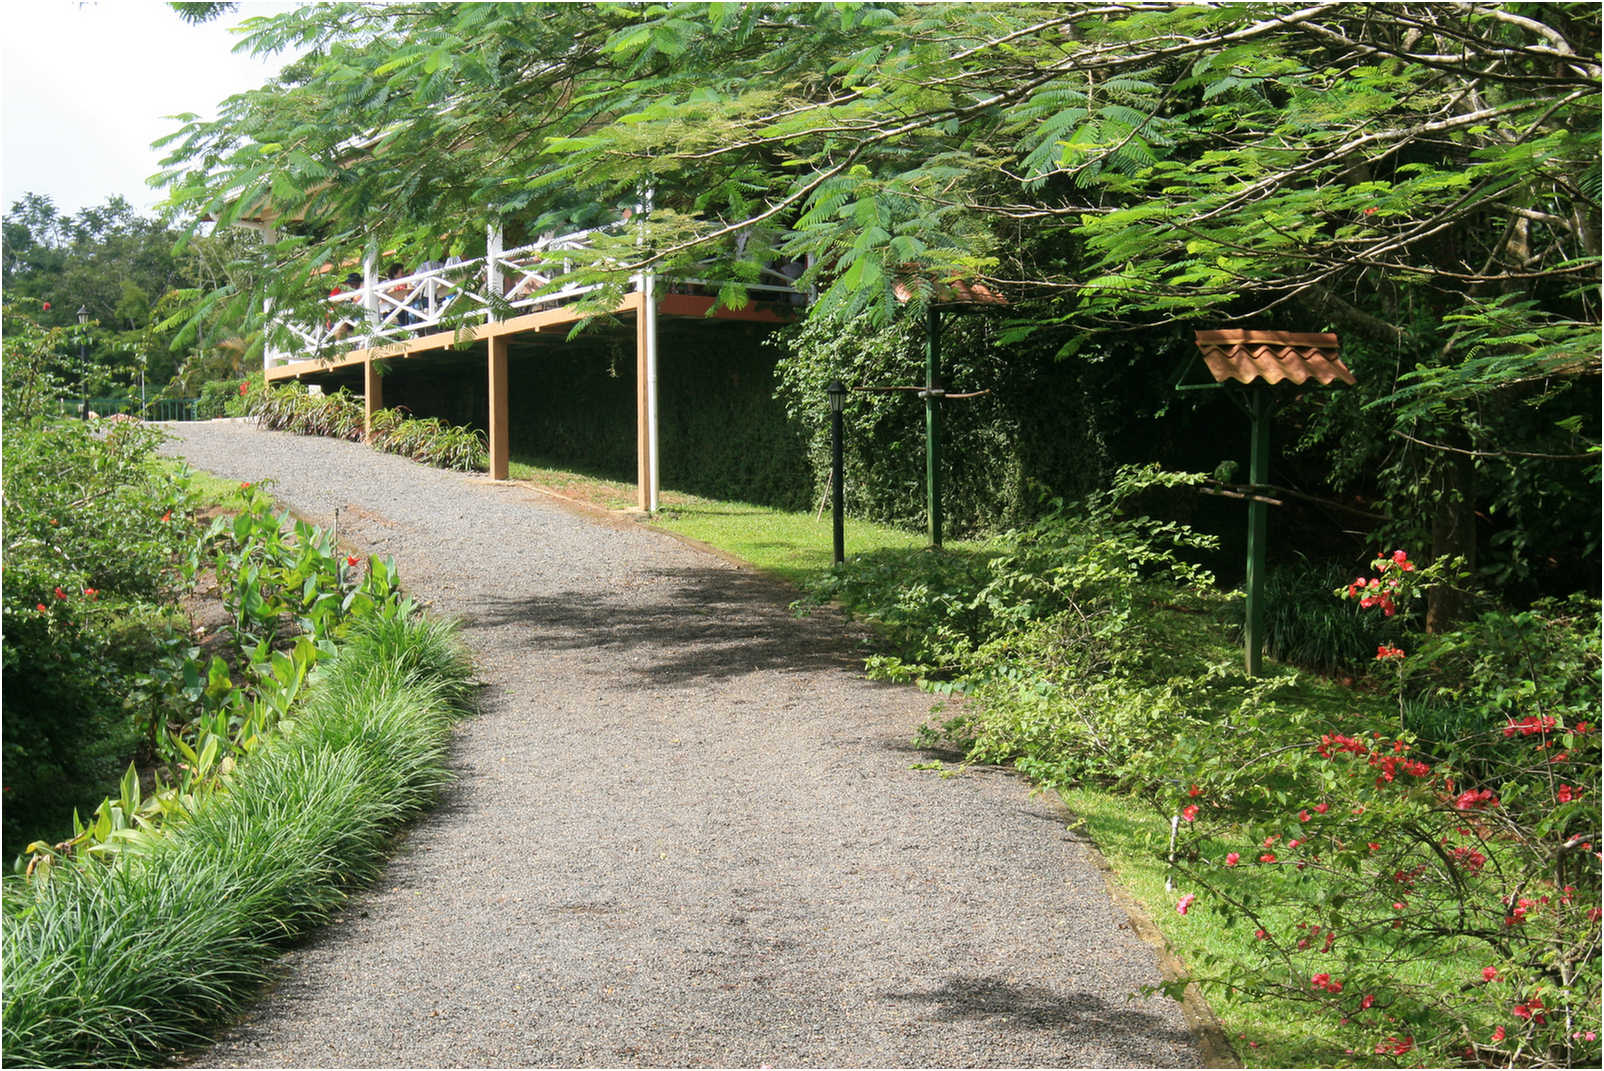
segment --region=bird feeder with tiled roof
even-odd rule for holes
[[[1340,359],[1337,335],[1328,333],[1303,333],[1239,330],[1196,331],[1195,351],[1176,381],[1176,390],[1222,390],[1242,407],[1250,419],[1249,515],[1244,640],[1245,669],[1250,677],[1260,674],[1263,642],[1263,591],[1266,561],[1270,419],[1278,399],[1287,399],[1305,389],[1356,384],[1353,375]],[[1200,362],[1208,374],[1207,381],[1193,371]]]
[[[942,520],[939,465],[940,451],[940,401],[975,397],[987,391],[958,394],[949,393],[940,386],[940,315],[942,310],[972,310],[1007,307],[1008,303],[1004,297],[983,284],[958,278],[936,279],[905,273],[894,278],[892,290],[897,301],[904,306],[924,294],[926,313],[926,383],[917,391],[925,403],[926,419],[927,519],[930,546],[942,546]]]

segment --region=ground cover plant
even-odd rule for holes
[[[275,511],[261,486],[244,485],[240,513],[219,518],[194,543],[185,571],[210,571],[226,610],[226,645],[206,653],[196,647],[167,649],[143,677],[144,697],[159,714],[144,726],[159,764],[144,778],[132,767],[87,823],[73,815],[74,834],[63,842],[30,844],[28,864],[5,882],[4,1049],[7,1062],[50,1066],[163,1061],[249,997],[276,947],[324,919],[352,884],[374,872],[386,834],[427,802],[444,780],[443,757],[449,722],[467,709],[474,682],[449,624],[427,621],[400,594],[392,564],[340,555],[330,535]]]
[[[273,387],[256,380],[240,384],[242,403],[237,407],[242,414],[255,417],[263,428],[358,441],[364,438],[364,410],[360,401],[343,390],[330,394],[312,394],[300,382]],[[488,449],[483,432],[468,427],[449,425],[437,418],[414,419],[400,409],[381,409],[373,414],[368,442],[375,448],[427,464],[460,471],[484,471],[488,466]]]

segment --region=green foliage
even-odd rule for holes
[[[1361,672],[1374,660],[1376,649],[1383,641],[1397,638],[1399,630],[1387,627],[1383,618],[1363,612],[1357,604],[1336,602],[1328,597],[1333,589],[1351,580],[1351,571],[1342,565],[1301,562],[1294,565],[1271,566],[1265,579],[1264,642],[1267,657],[1324,675],[1343,673],[1351,676]]]
[[[267,387],[247,392],[245,410],[265,428],[356,441],[363,438],[365,412],[361,402],[343,390],[329,395],[311,395],[302,384],[296,383],[280,387]],[[371,441],[373,447],[427,464],[462,471],[484,471],[488,466],[488,447],[483,433],[473,428],[447,425],[437,418],[412,419],[397,409],[384,409],[374,413]]]
[[[1434,6],[1404,12],[1367,5],[1226,4],[1118,8],[986,3],[879,7],[774,4],[565,7],[436,4],[402,9],[320,4],[253,21],[247,48],[298,52],[279,82],[225,101],[216,121],[189,117],[168,140],[171,200],[198,220],[270,216],[301,221],[196,301],[197,319],[236,318],[253,344],[271,314],[321,318],[319,272],[377,247],[409,263],[481,252],[486,219],[526,238],[615,221],[650,188],[654,209],[586,250],[563,252],[603,305],[648,265],[667,279],[715,276],[722,301],[739,306],[763,267],[806,264],[802,284],[820,295],[784,401],[807,422],[818,475],[817,388],[840,371],[855,385],[911,384],[906,352],[888,343],[901,316],[916,321],[949,280],[978,280],[1009,299],[992,347],[948,347],[955,365],[994,395],[946,407],[959,447],[948,451],[955,522],[976,529],[1025,524],[1034,514],[1037,482],[1078,497],[1113,463],[1153,460],[1139,418],[1163,403],[1121,388],[1162,382],[1195,326],[1337,331],[1360,388],[1300,407],[1288,421],[1311,492],[1351,492],[1360,508],[1387,516],[1379,538],[1422,548],[1422,559],[1460,555],[1508,594],[1568,593],[1595,576],[1598,449],[1599,17],[1592,4]],[[897,396],[857,396],[855,479],[864,515],[907,523],[917,500],[917,405]],[[1072,355],[1087,378],[1059,391],[1047,357]],[[866,355],[831,345],[841,328],[872,342]],[[382,152],[351,148],[355,131],[383,131]]]
[[[192,531],[189,496],[178,476],[154,457],[160,434],[137,424],[45,421],[32,344],[42,335],[20,331],[6,336],[4,471],[4,734],[5,792],[4,849],[9,856],[31,835],[64,821],[73,804],[89,804],[112,782],[137,743],[125,706],[140,670],[183,626],[169,609],[177,590],[176,564]]]
[[[242,1005],[266,978],[266,964],[279,948],[325,920],[343,901],[349,887],[376,874],[390,832],[430,801],[448,778],[443,764],[452,720],[462,712],[462,661],[441,656],[446,636],[405,609],[391,607],[384,644],[361,639],[333,659],[293,725],[238,767],[224,792],[214,794],[166,831],[108,862],[88,859],[57,864],[47,880],[9,879],[5,888],[4,1045],[8,1061],[45,1066],[164,1063]],[[403,669],[385,655],[424,649]]]

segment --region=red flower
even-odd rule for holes
[[[251,486],[251,482],[242,482],[239,488],[243,491],[248,490]]]
[[[1183,916],[1187,914],[1189,909],[1195,898],[1195,894],[1187,893],[1181,897],[1176,906],[1176,911]]]
[[[360,559],[355,556],[347,556],[346,561],[346,565],[353,567],[359,564]]]
[[[1193,783],[1188,790],[1188,796],[1195,797],[1201,794],[1201,787]]]
[[[1563,803],[1568,803],[1580,793],[1567,784],[1561,784],[1558,789],[1556,795],[1558,802]]]
[[[1225,865],[1228,867],[1234,867],[1238,865],[1240,858],[1239,852],[1229,852],[1225,858]]]
[[[1491,1036],[1491,1041],[1496,1042],[1503,1041],[1506,1035],[1505,1027],[1501,1025],[1496,1027]]]
[[[43,603],[39,603],[36,607],[37,611],[41,613],[47,613],[49,608]]]
[[[1495,981],[1499,978],[1496,968],[1492,966],[1483,967],[1482,974],[1484,981],[1489,982]]]
[[[1199,807],[1194,804],[1190,804],[1182,809],[1181,814],[1182,819],[1189,822],[1194,821],[1199,811]]]
[[[50,302],[46,301],[42,305],[43,311],[49,311],[52,307]]]
[[[1489,790],[1468,790],[1456,798],[1454,806],[1459,810],[1471,810],[1484,805],[1497,807],[1499,803],[1498,798]]]
[[[1255,938],[1259,940],[1266,940],[1269,936],[1268,932],[1261,928],[1255,930]]]
[[[239,387],[239,391],[238,392],[240,396],[245,396],[248,391],[248,383],[242,382]]]
[[[96,598],[99,594],[98,589],[90,588],[85,588],[84,591],[85,596],[92,600]]]
[[[1274,863],[1276,859],[1275,853],[1267,852],[1258,857],[1261,863]]]
[[[172,515],[172,511],[170,509],[164,513],[160,519],[162,523],[170,522]]]
[[[1377,212],[1377,208],[1374,206],[1367,206],[1363,211],[1364,216],[1369,216],[1373,215]]]
[[[1376,657],[1377,660],[1402,660],[1405,656],[1405,652],[1400,648],[1385,643],[1378,646]]]
[[[1322,802],[1315,805],[1314,809],[1316,813],[1323,814],[1327,812],[1329,808],[1329,803]]]
[[[59,600],[64,600],[68,598],[67,593],[59,586],[54,589],[55,597]]]
[[[1362,1010],[1368,1009],[1373,1006],[1375,999],[1374,994],[1366,994],[1362,999],[1360,1006]]]

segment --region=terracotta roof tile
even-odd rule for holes
[[[1199,331],[1195,333],[1196,343],[1209,370],[1216,382],[1237,381],[1245,384],[1260,380],[1273,385],[1285,381],[1299,386],[1311,379],[1324,386],[1337,381],[1353,386],[1356,381],[1338,355],[1338,343],[1336,334],[1233,330]]]
[[[931,297],[932,304],[939,306],[960,305],[983,306],[1004,306],[1008,304],[1006,298],[980,283],[954,279],[932,282],[934,291]],[[905,277],[898,277],[893,284],[893,292],[898,302],[906,304],[913,298],[913,291]]]

